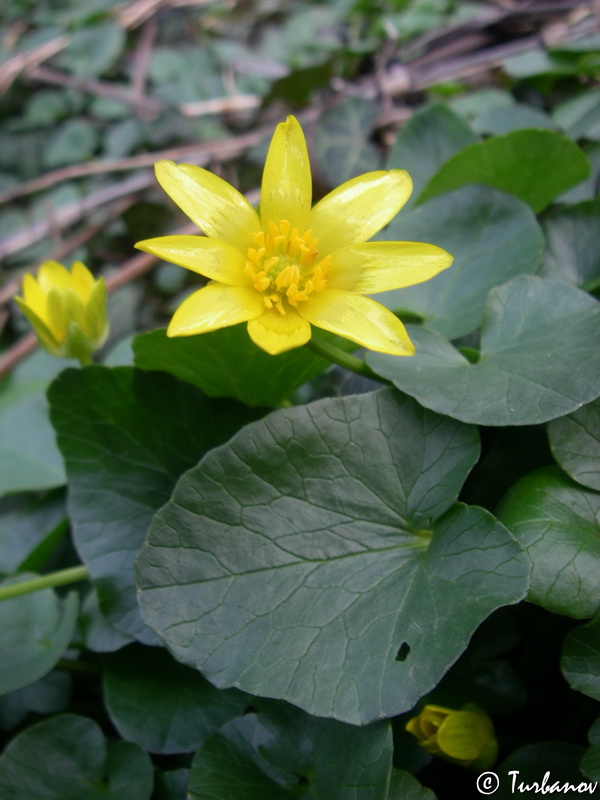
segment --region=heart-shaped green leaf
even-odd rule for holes
[[[594,723],[590,729],[589,734],[589,738],[590,746],[583,756],[581,763],[581,771],[588,777],[595,781],[600,781],[600,716]]]
[[[163,370],[198,387],[210,397],[231,397],[251,406],[279,405],[299,386],[324,371],[328,366],[328,362],[307,348],[297,348],[277,356],[271,356],[256,346],[248,336],[245,325],[238,325],[201,335],[167,339],[165,330],[157,330],[139,335],[134,339],[133,346],[136,366],[146,370]],[[225,369],[223,365],[235,365],[230,369]]]
[[[106,740],[99,726],[90,719],[74,715],[61,715],[46,720],[23,731],[14,738],[0,757],[0,796],[5,800],[92,800],[148,800],[152,792],[153,770],[149,756],[135,744],[119,741],[108,750]]]
[[[71,701],[72,689],[71,675],[54,669],[35,682],[21,688],[0,696],[0,728],[7,730],[13,729],[20,725],[26,719],[29,714],[55,714],[65,710]]]
[[[600,398],[570,415],[552,421],[547,428],[552,451],[558,463],[575,481],[590,488],[600,491]]]
[[[244,429],[225,446],[212,451],[179,481],[171,501],[157,514],[137,562],[142,616],[178,659],[203,671],[210,681],[221,687],[234,685],[254,694],[285,699],[315,714],[360,724],[411,708],[436,682],[462,651],[474,629],[496,607],[517,601],[526,591],[529,566],[512,537],[483,509],[452,504],[479,451],[476,430],[428,412],[390,389],[378,392],[278,411]]]
[[[566,679],[573,689],[584,693],[595,699],[600,701],[600,614],[592,622],[581,626],[570,632],[564,643],[561,661],[561,669]]]
[[[384,232],[388,239],[430,242],[450,252],[455,260],[451,267],[425,283],[376,295],[375,299],[401,316],[407,311],[420,316],[428,327],[451,339],[459,338],[473,331],[481,325],[489,290],[517,275],[534,272],[540,261],[543,250],[543,235],[531,209],[516,198],[486,187],[469,186],[434,199],[406,213],[400,213]]]
[[[542,276],[552,278],[590,290],[600,285],[600,199],[582,202],[572,207],[560,207],[552,211],[544,218],[543,225],[546,241],[546,249],[540,273]]]
[[[104,691],[106,707],[113,723],[124,738],[138,744],[146,750],[155,753],[181,753],[196,751],[208,736],[229,719],[243,712],[248,703],[248,697],[234,690],[221,691],[214,688],[194,670],[185,667],[172,659],[164,649],[132,645],[109,658],[104,676]]]
[[[239,800],[294,798],[302,790],[308,794],[299,795],[332,800],[386,800],[392,760],[392,733],[389,723],[377,722],[368,726],[357,727],[313,717],[291,706],[272,703],[258,703],[261,713],[232,720],[213,736],[195,756],[190,775],[189,789],[192,797],[204,800],[218,800],[232,796]]]
[[[44,552],[46,544],[51,543],[54,537],[66,532],[63,524],[66,514],[63,492],[50,492],[41,497],[26,495],[19,498],[19,502],[13,502],[13,507],[0,516],[0,573],[11,574],[19,570],[35,572],[42,569],[45,565],[49,554]]]
[[[1,607],[3,623],[0,627],[0,694],[18,689],[34,682],[50,671],[67,650],[75,628],[79,603],[77,595],[74,591],[61,600],[51,588],[39,591],[4,600]],[[34,576],[25,573],[2,582],[3,586],[11,585]]]
[[[416,778],[410,773],[405,770],[394,770],[392,776],[387,800],[436,800],[436,797],[430,789],[420,785]]]
[[[471,423],[494,426],[537,424],[572,412],[600,395],[600,303],[585,293],[561,283],[530,276],[520,276],[493,290],[489,296],[481,333],[481,353],[477,363],[471,363],[442,336],[425,328],[408,326],[410,335],[416,347],[416,355],[408,359],[369,352],[366,357],[369,366],[378,374],[392,381],[400,389],[416,398],[421,404],[438,412]]]
[[[360,174],[381,168],[379,151],[370,140],[379,115],[379,106],[375,102],[355,97],[351,97],[336,104],[319,117],[314,131],[312,151],[318,173],[327,185],[336,186]]]
[[[600,510],[600,494],[575,484],[556,467],[548,467],[534,472],[517,482],[504,498],[497,510],[497,515],[526,549],[533,565],[528,599],[556,613],[581,618],[594,616],[600,609],[600,586],[598,580],[600,569],[600,527],[598,521]]]
[[[470,183],[487,185],[515,195],[531,206],[535,213],[539,212],[570,187],[584,180],[590,172],[590,165],[585,156],[575,143],[563,135],[549,130],[527,129],[514,131],[506,135],[494,137],[466,148],[449,159],[431,179],[420,196],[419,202],[423,202],[439,194],[453,190]]]
[[[15,369],[8,384],[0,394],[0,495],[25,491],[35,491],[63,485],[66,479],[62,457],[57,447],[53,430],[49,420],[46,390],[50,381],[64,366],[64,362],[41,351]]]
[[[144,627],[139,617],[133,574],[133,561],[142,543],[154,511],[167,501],[178,477],[212,447],[225,441],[242,424],[257,415],[232,401],[210,401],[197,389],[166,374],[148,373],[128,367],[108,368],[96,366],[80,370],[68,370],[62,373],[49,390],[52,421],[56,429],[58,444],[64,456],[69,478],[69,514],[72,522],[75,545],[95,584],[101,608],[107,619],[124,633],[146,642],[156,641]]]
[[[416,111],[402,128],[390,152],[386,169],[404,169],[408,171],[413,182],[413,192],[404,209],[412,208],[428,181],[443,165],[451,157],[468,146],[477,142],[478,138],[463,118],[454,113],[448,106],[438,104]]]

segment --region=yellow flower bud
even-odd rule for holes
[[[39,267],[37,279],[29,273],[24,277],[22,288],[23,297],[15,296],[16,302],[31,324],[41,346],[53,355],[66,358],[77,358],[83,363],[89,362],[94,351],[101,347],[106,340],[109,329],[106,310],[106,287],[103,278],[95,279],[90,271],[80,262],[74,262],[70,272],[61,264],[55,261],[46,261]]]
[[[419,714],[406,724],[406,729],[416,737],[422,749],[426,752],[457,764],[478,769],[485,769],[490,767],[497,757],[498,747],[492,722],[486,713],[473,704],[468,704],[461,711],[434,705],[426,705]]]

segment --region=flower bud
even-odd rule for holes
[[[55,261],[46,261],[40,267],[36,278],[28,273],[24,278],[22,288],[23,297],[15,297],[16,302],[31,324],[41,346],[53,355],[66,358],[76,358],[87,364],[91,359],[91,354],[106,341],[109,329],[106,310],[106,286],[103,278],[95,279],[90,271],[80,262],[74,262],[70,272],[61,264]]]
[[[473,704],[468,704],[461,710],[455,710],[434,705],[426,705],[418,716],[411,718],[405,728],[417,738],[422,749],[428,753],[461,765],[478,769],[485,769],[490,767],[496,759],[498,747],[492,722],[486,713]]]

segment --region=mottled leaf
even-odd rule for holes
[[[419,199],[422,202],[444,192],[451,191],[469,183],[477,183],[487,185],[515,195],[530,205],[536,213],[544,209],[560,194],[586,178],[590,170],[589,163],[577,145],[561,134],[549,130],[527,129],[514,131],[504,136],[493,137],[483,142],[471,145],[452,157],[429,181]]]
[[[81,370],[68,370],[61,374],[49,391],[52,419],[65,460],[69,479],[69,515],[72,521],[75,545],[95,584],[102,613],[124,634],[146,641],[156,641],[140,621],[133,575],[133,562],[155,511],[169,499],[173,486],[181,473],[197,462],[207,449],[226,440],[238,427],[254,415],[233,401],[211,401],[196,388],[163,373],[147,373],[128,367],[109,368],[94,366]]]
[[[496,606],[515,602],[526,591],[528,566],[512,536],[483,509],[452,504],[477,454],[476,431],[433,414],[389,390],[278,411],[243,430],[224,447],[215,449],[179,481],[172,499],[156,516],[137,563],[142,615],[180,661],[201,669],[210,681],[221,687],[236,685],[249,693],[285,699],[313,713],[356,723],[392,715],[412,707],[421,695],[429,691],[464,648],[473,630]]]
[[[472,423],[492,426],[538,424],[570,413],[600,396],[600,304],[587,294],[561,283],[532,276],[520,276],[490,292],[484,315],[477,363],[472,363],[442,336],[424,327],[407,326],[417,352],[409,359],[368,352],[365,360],[373,370],[432,410]]]
[[[594,616],[600,609],[600,586],[598,579],[600,568],[600,526],[597,519],[600,509],[600,494],[575,484],[556,467],[547,467],[530,474],[516,483],[501,503],[496,513],[526,549],[533,565],[528,599],[554,612],[578,618]]]

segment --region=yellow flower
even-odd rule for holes
[[[248,333],[257,345],[272,355],[306,344],[311,337],[311,325],[335,333],[369,349],[397,355],[413,355],[414,349],[401,322],[388,310],[365,295],[423,282],[451,265],[453,258],[441,248],[420,242],[366,242],[392,220],[409,197],[413,182],[403,169],[365,173],[341,185],[312,207],[312,182],[306,142],[297,119],[290,117],[278,125],[271,142],[263,173],[259,214],[241,194],[219,177],[197,166],[161,161],[155,165],[158,182],[180,208],[199,226],[206,236],[166,236],[139,242],[136,247],[208,277],[211,282],[188,297],[176,311],[166,333],[170,336],[189,336],[248,321]]]
[[[468,704],[461,710],[455,710],[433,705],[426,705],[420,713],[406,724],[405,728],[417,738],[422,749],[428,753],[462,765],[479,769],[486,769],[494,763],[498,750],[493,725],[487,714],[473,704]]]
[[[54,356],[69,358],[77,358],[84,362],[89,361],[92,353],[104,343],[108,334],[108,323],[106,309],[106,289],[103,277],[96,280],[88,269],[80,262],[74,262],[70,272],[61,264],[55,261],[46,261],[40,267],[36,278],[30,274],[25,275],[22,286],[23,297],[15,297],[16,302],[31,324],[41,345]]]

